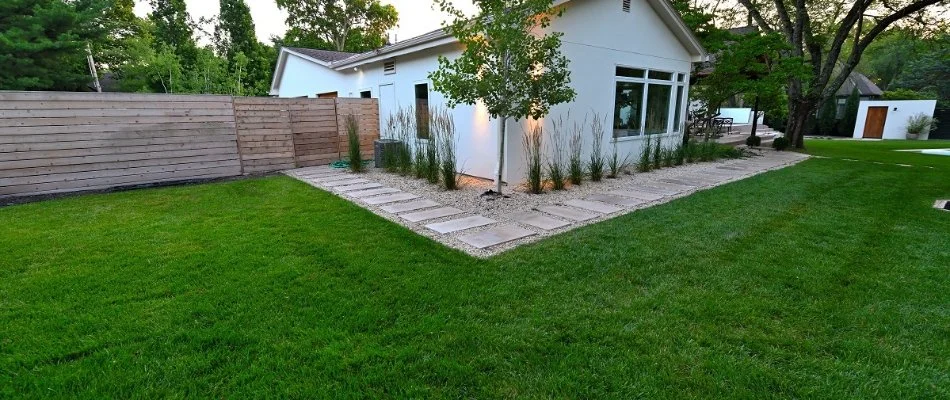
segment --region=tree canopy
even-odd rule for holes
[[[90,0],[67,2],[60,0],[3,0],[0,4],[0,66],[0,90],[57,90],[70,91],[83,89],[91,80],[86,60],[86,48],[89,43],[104,41],[108,32],[103,26],[103,14],[106,7],[101,1]]]
[[[289,30],[281,42],[286,44],[321,49],[354,52],[362,52],[376,49],[386,44],[388,31],[398,24],[398,13],[393,5],[382,5],[379,0],[276,0],[277,6],[288,13],[287,22]]]

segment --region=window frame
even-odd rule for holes
[[[614,113],[614,121],[616,117],[616,89],[619,82],[638,83],[643,85],[639,130],[623,130],[627,133],[622,136],[617,136],[617,129],[611,126],[613,140],[617,141],[641,139],[651,136],[658,136],[682,133],[685,122],[684,110],[688,107],[688,88],[687,79],[688,73],[663,69],[624,64],[615,64],[613,69],[614,77],[613,95]],[[670,91],[670,98],[669,102],[666,128],[663,133],[646,134],[646,122],[649,105],[648,101],[649,89],[651,85],[668,87]],[[645,71],[642,78],[634,78],[617,75],[617,68],[625,68]],[[650,71],[672,74],[668,80],[650,78]],[[677,93],[682,90],[682,103],[677,109]],[[675,120],[678,114],[679,121]]]

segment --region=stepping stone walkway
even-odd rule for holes
[[[325,186],[332,187],[350,185],[365,183],[368,183],[369,181],[365,179],[356,179],[351,178],[347,179],[334,181],[323,182],[322,184]]]
[[[547,231],[549,231],[570,225],[571,223],[549,217],[539,212],[530,211],[532,212],[515,213],[509,216],[509,218],[517,222],[538,228]]]
[[[563,202],[566,205],[604,214],[609,214],[621,211],[624,209],[612,205],[600,202],[583,200],[571,200]]]
[[[401,192],[400,190],[394,188],[382,187],[381,188],[364,190],[346,193],[348,194],[346,195],[357,198],[361,198],[386,194]]]
[[[608,192],[608,195],[613,195],[618,196],[629,197],[646,201],[656,201],[666,197],[662,194],[639,190],[616,190],[614,191]]]
[[[537,234],[532,231],[513,225],[503,225],[492,229],[477,233],[460,236],[459,240],[476,248],[482,249],[494,246]]]
[[[628,207],[636,206],[647,202],[648,201],[639,198],[618,196],[619,195],[605,194],[596,194],[598,195],[587,196],[584,200],[595,202],[599,202]]]
[[[440,206],[442,205],[437,202],[423,199],[410,202],[384,206],[380,208],[386,212],[395,214]]]
[[[545,206],[537,208],[539,211],[574,221],[580,222],[590,220],[598,217],[598,214],[596,214],[567,207],[561,206]]]
[[[410,200],[419,198],[419,196],[411,193],[404,192],[395,193],[395,194],[373,197],[365,198],[361,199],[366,203],[372,205],[378,205],[392,203],[400,201]]]
[[[498,221],[478,215],[475,216],[452,220],[444,222],[426,225],[426,227],[441,234],[445,234],[465,230],[488,225],[496,223]]]
[[[464,211],[451,207],[442,207],[437,209],[415,212],[401,215],[400,217],[411,222],[417,222],[432,219],[440,218],[460,214]]]
[[[357,184],[353,185],[339,186],[335,187],[334,190],[340,192],[347,192],[361,190],[380,188],[383,186],[378,183],[370,182],[372,183]]]
[[[496,214],[495,208],[487,207],[484,215],[450,206],[467,203],[453,201],[451,195],[439,197],[439,202],[402,190],[411,187],[393,183],[392,188],[372,178],[374,174],[355,174],[343,169],[335,169],[324,166],[310,167],[287,171],[286,174],[351,201],[450,246],[478,256],[490,255],[519,244],[531,241],[536,237],[571,229],[596,220],[611,218],[622,213],[668,201],[676,197],[792,164],[805,159],[802,155],[767,151],[764,156],[723,162],[695,164],[670,170],[663,174],[643,173],[635,179],[623,178],[602,183],[604,191],[572,195],[570,191],[558,193],[555,197],[559,203],[555,205],[541,197],[526,201],[520,210],[516,208],[503,215]],[[459,191],[459,195],[472,196],[471,192]]]

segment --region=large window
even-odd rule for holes
[[[682,82],[683,74],[664,71],[618,66],[616,70],[615,112],[613,128],[615,138],[659,134],[680,131],[685,89]]]

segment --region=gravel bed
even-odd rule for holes
[[[744,159],[697,163],[642,173],[625,174],[615,179],[604,179],[600,182],[584,181],[581,185],[571,186],[561,191],[548,190],[538,195],[528,193],[523,185],[505,185],[505,197],[482,196],[486,191],[495,187],[492,181],[471,177],[463,177],[460,190],[447,191],[422,179],[401,176],[372,168],[359,176],[364,179],[417,195],[422,199],[429,199],[448,207],[454,207],[465,211],[461,214],[413,223],[384,211],[378,206],[369,205],[321,186],[319,182],[312,184],[351,201],[389,220],[404,226],[417,233],[477,257],[489,257],[515,247],[567,231],[689,195],[698,190],[704,190],[771,170],[778,169],[805,160],[807,156],[796,153],[780,153],[764,149],[759,156]],[[587,221],[577,222],[555,230],[545,231],[535,227],[514,222],[508,218],[511,214],[528,211],[547,205],[556,205],[568,200],[581,199],[591,195],[622,189],[631,189],[667,178],[693,176],[700,171],[717,167],[722,165],[745,165],[753,167],[747,171],[730,171],[741,175],[714,185],[691,190],[652,202],[647,202],[634,207],[624,207],[623,211],[598,217]],[[536,235],[484,249],[477,249],[461,241],[457,237],[491,229],[502,224],[511,224],[533,231]],[[498,221],[498,223],[443,235],[429,229],[424,226],[474,215],[481,215]],[[564,218],[547,215],[560,221]],[[287,172],[295,176],[295,169]]]

